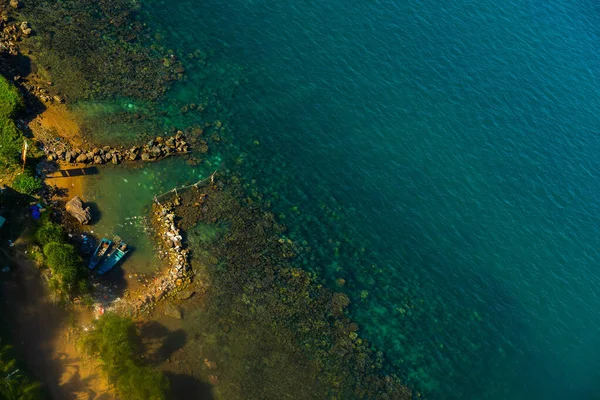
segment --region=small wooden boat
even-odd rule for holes
[[[94,269],[98,265],[109,249],[113,241],[103,238],[97,248],[96,248],[88,266],[89,269]]]
[[[97,272],[100,276],[111,270],[130,250],[127,245],[123,240],[119,240],[118,244],[115,245],[115,248],[110,254],[102,263],[98,269]]]

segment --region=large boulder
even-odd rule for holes
[[[68,202],[65,207],[67,212],[77,219],[81,224],[87,224],[91,221],[92,217],[91,212],[89,207],[84,208],[84,205],[81,199],[77,196],[76,196]]]

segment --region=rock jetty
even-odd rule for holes
[[[110,146],[96,147],[87,150],[81,149],[70,149],[66,148],[62,145],[45,145],[45,150],[48,161],[63,162],[73,164],[94,164],[98,165],[107,163],[118,164],[124,161],[134,161],[139,160],[147,162],[155,161],[170,155],[179,154],[185,154],[189,152],[189,145],[182,131],[178,131],[176,135],[167,137],[156,137],[145,144],[141,146],[134,146],[128,149],[118,149]]]
[[[160,246],[159,254],[164,260],[166,265],[161,268],[160,274],[156,276],[152,282],[133,303],[130,309],[134,315],[151,307],[155,302],[161,300],[174,289],[182,286],[186,281],[191,269],[189,262],[189,250],[185,248],[182,237],[183,233],[177,226],[175,213],[170,203],[164,204],[155,203],[153,210],[153,216],[152,220]],[[172,306],[170,315],[175,318],[175,313]]]

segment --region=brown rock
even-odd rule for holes
[[[78,163],[84,163],[88,161],[88,159],[87,155],[83,154],[80,154],[76,159],[75,161]]]
[[[27,37],[31,35],[32,31],[27,21],[25,21],[20,24],[20,29],[24,36]]]
[[[204,360],[204,363],[208,369],[213,370],[217,369],[217,363],[213,361],[209,361],[206,357]]]
[[[10,3],[9,3],[12,8],[20,8],[21,4],[19,0],[10,0]]]
[[[162,151],[160,147],[159,146],[155,146],[151,148],[151,150],[152,154],[156,157],[160,157],[160,156],[162,153]]]
[[[141,159],[144,161],[151,161],[152,158],[150,154],[144,152],[143,154],[142,152]]]
[[[104,159],[101,156],[97,155],[95,156],[94,156],[93,160],[95,164],[102,164],[104,163]]]
[[[180,300],[186,300],[190,298],[194,295],[195,292],[191,290],[182,290],[175,295],[176,298]]]
[[[211,385],[215,386],[219,384],[219,380],[217,376],[215,375],[209,375],[208,378]]]
[[[66,211],[78,220],[82,224],[88,224],[92,218],[91,214],[90,207],[84,208],[82,200],[77,196],[76,196],[68,202],[65,206]]]

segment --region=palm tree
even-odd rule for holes
[[[37,400],[42,399],[41,384],[30,380],[21,370],[17,368],[15,359],[10,357],[11,346],[6,345],[0,349],[0,398],[8,400]]]

